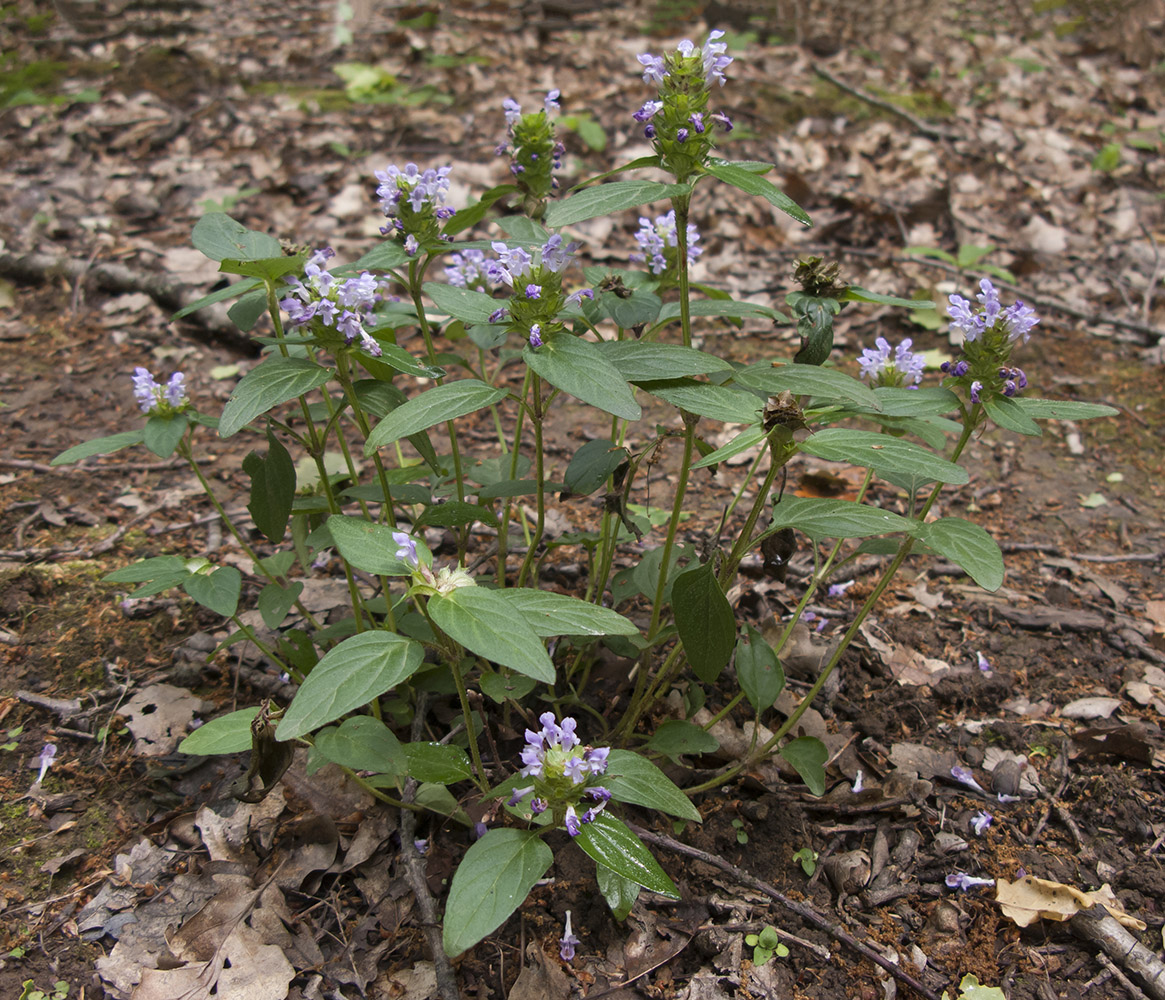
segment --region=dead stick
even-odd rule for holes
[[[1073,933],[1100,946],[1111,959],[1140,980],[1146,992],[1155,1000],[1165,1000],[1165,964],[1149,949],[1142,944],[1102,906],[1096,906],[1089,909],[1078,911],[1068,923]]]
[[[903,119],[922,134],[935,139],[957,139],[962,137],[959,132],[929,124],[891,102],[877,97],[838,78],[818,63],[812,63],[812,69],[816,74],[840,89],[871,105]]]
[[[876,964],[896,979],[929,1000],[940,1000],[939,996],[908,973],[857,939],[846,930],[835,924],[808,904],[788,897],[774,887],[747,873],[720,857],[700,850],[668,837],[631,825],[633,832],[646,841],[704,862],[730,875],[742,884],[759,891]]]

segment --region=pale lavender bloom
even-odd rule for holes
[[[282,684],[289,684],[291,681],[291,677],[289,672],[284,671],[279,674],[279,679]]]
[[[517,102],[510,98],[506,98],[502,104],[504,114],[507,125],[512,125],[520,119],[521,115],[521,107]]]
[[[951,319],[950,328],[951,332],[957,332],[967,341],[974,341],[982,335],[984,328],[982,316],[972,312],[971,304],[969,300],[957,294],[951,294],[949,298],[948,315]]]
[[[540,257],[542,266],[555,273],[559,273],[567,267],[580,244],[576,242],[564,245],[562,235],[556,234],[549,238],[547,242],[541,249]]]
[[[989,279],[983,278],[980,282],[980,292],[976,297],[983,308],[983,320],[985,328],[993,327],[1001,311],[1001,305],[997,291]]]
[[[426,839],[414,839],[414,847],[419,854],[423,855],[427,853],[429,849],[429,841]]]
[[[167,402],[176,409],[183,405],[186,401],[186,389],[184,383],[184,375],[180,372],[175,372],[168,381],[165,388],[164,393]]]
[[[526,787],[514,790],[507,801],[507,805],[511,807],[515,806],[528,794],[533,791],[535,786],[531,785]]]
[[[582,942],[573,934],[571,924],[571,911],[567,910],[565,916],[565,923],[564,934],[560,941],[560,957],[565,962],[573,960],[575,953],[576,946]]]
[[[970,399],[973,404],[977,404],[980,403],[980,394],[983,388],[982,381],[976,380],[971,383],[970,390]]]
[[[977,666],[982,672],[987,673],[991,671],[992,667],[990,662],[986,656],[981,651],[977,651]]]
[[[643,78],[644,83],[662,83],[666,70],[663,58],[647,53],[637,55],[637,60],[644,67]]]
[[[959,332],[967,341],[974,341],[986,331],[1000,324],[1012,343],[1022,338],[1025,343],[1030,339],[1030,331],[1041,321],[1031,308],[1018,301],[1006,309],[1002,308],[997,291],[988,278],[980,280],[980,292],[976,297],[982,308],[978,312],[974,312],[970,301],[958,295],[949,296],[948,314],[951,319],[950,330]]]
[[[546,800],[538,797],[532,799],[530,804],[531,810],[534,815],[538,815],[546,811],[548,807],[548,804]]]
[[[961,784],[971,789],[981,793],[986,794],[985,790],[977,781],[969,769],[960,766],[956,766],[951,769],[950,773],[952,778]]]
[[[852,579],[844,582],[829,585],[828,596],[833,597],[841,597],[845,595],[846,591],[852,587],[856,581]]]
[[[395,553],[395,557],[407,563],[415,569],[419,566],[419,560],[416,549],[416,541],[407,532],[393,531],[392,536],[393,540],[399,546]]]
[[[577,837],[581,832],[581,823],[574,806],[572,805],[567,807],[564,820],[566,829],[568,833],[571,837]]]
[[[569,759],[565,764],[563,768],[564,774],[569,777],[576,784],[583,784],[587,779],[589,773],[589,769],[586,762],[582,757],[574,756]]]
[[[720,125],[725,132],[731,132],[735,126],[728,115],[721,112],[714,112],[709,116],[713,121]]]
[[[40,784],[43,780],[53,762],[57,752],[57,745],[50,743],[46,743],[42,749],[40,754],[35,761],[40,766],[36,783]]]
[[[580,306],[583,298],[594,300],[594,290],[583,288],[567,296],[566,303]]]
[[[723,71],[733,62],[733,58],[726,55],[727,44],[716,40],[725,35],[723,30],[713,30],[709,35],[702,49],[702,57],[705,76],[705,82],[709,87],[714,80],[722,86],[727,82]]]
[[[533,324],[531,328],[528,340],[531,347],[536,348],[543,346],[543,341],[540,335],[541,331],[541,326],[538,324]]]
[[[448,282],[453,286],[481,291],[488,291],[489,281],[487,275],[484,250],[476,248],[469,248],[461,252],[450,255],[449,259],[450,263],[444,269]]]
[[[945,884],[950,888],[955,888],[965,891],[977,886],[989,886],[995,884],[995,880],[988,878],[978,878],[962,872],[959,872],[946,875]]]
[[[175,409],[181,408],[187,401],[184,375],[180,372],[175,372],[164,386],[158,384],[151,373],[145,367],[135,367],[133,378],[133,389],[136,400],[142,412],[147,414],[155,412],[164,403]]]
[[[552,110],[561,111],[561,107],[559,101],[560,93],[560,89],[552,89],[546,96],[543,103],[546,114],[549,115]]]
[[[649,260],[649,268],[653,274],[661,274],[667,269],[668,263],[665,253],[667,248],[679,246],[674,209],[658,217],[653,221],[646,217],[639,217],[640,228],[636,235],[636,239],[643,253],[631,254],[631,260]],[[697,245],[700,239],[700,234],[695,224],[689,223],[686,230],[687,240],[687,251],[689,262],[696,259],[703,253],[703,248]]]
[[[414,163],[408,163],[403,170],[391,164],[384,171],[375,171],[375,176],[381,183],[376,192],[385,215],[391,219],[395,215],[403,196],[408,201],[414,212],[421,212],[427,202],[436,209],[443,204],[444,194],[448,191],[450,183],[448,176],[452,168],[448,166],[427,169],[422,173]]]
[[[875,377],[886,369],[890,363],[890,354],[891,350],[889,342],[885,338],[879,337],[875,340],[876,348],[865,348],[858,360],[861,369],[860,377]]]
[[[407,255],[411,257],[415,255],[420,247],[415,235],[410,233],[404,242],[404,249]]]
[[[851,793],[856,794],[861,792],[864,787],[864,779],[862,770],[858,769],[855,774],[851,789]]]
[[[925,362],[923,357],[911,352],[912,338],[906,338],[894,348],[894,357],[891,361],[889,342],[880,336],[876,341],[876,348],[866,348],[858,360],[861,368],[860,377],[881,378],[883,384],[894,384],[897,380],[892,378],[896,374],[901,375],[903,381],[917,385],[922,379]]]
[[[633,119],[641,123],[646,123],[657,113],[663,108],[663,101],[647,100],[640,109],[632,114]]]
[[[696,112],[689,116],[689,120],[696,133],[701,134],[705,132],[705,126],[703,120],[703,114]]]
[[[497,309],[489,315],[488,322],[492,324],[499,322],[507,315],[507,310],[504,306]]]
[[[1026,343],[1030,338],[1030,332],[1040,321],[1039,317],[1021,301],[1017,300],[1014,304],[1003,311],[1002,318],[1010,340],[1014,342],[1021,338]]]
[[[525,296],[527,300],[535,300],[540,298],[541,296],[542,289],[540,285],[533,283],[528,283],[525,289]]]
[[[591,774],[598,775],[605,773],[608,763],[608,759],[610,751],[610,747],[601,747],[597,748],[588,748],[584,753],[584,758],[588,765]]]
[[[971,826],[977,836],[982,836],[985,830],[989,827],[993,820],[993,816],[985,811],[978,811],[971,820]]]

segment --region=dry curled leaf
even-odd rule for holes
[[[1042,918],[1063,922],[1069,920],[1082,909],[1089,909],[1096,904],[1103,905],[1112,917],[1126,927],[1144,931],[1146,923],[1126,914],[1107,883],[1097,890],[1086,892],[1062,883],[1027,876],[1012,883],[1000,878],[996,883],[996,900],[1000,905],[1002,913],[1021,927],[1025,927]]]

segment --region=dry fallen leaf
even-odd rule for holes
[[[1041,918],[1064,922],[1083,909],[1089,909],[1097,903],[1103,905],[1116,920],[1126,927],[1144,931],[1146,923],[1126,914],[1107,883],[1097,890],[1088,893],[1062,883],[1027,876],[1012,883],[1000,878],[996,883],[996,901],[1000,903],[1001,912],[1021,927],[1026,927]]]

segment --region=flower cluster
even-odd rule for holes
[[[727,46],[718,40],[725,32],[713,30],[701,49],[685,38],[674,52],[661,57],[648,53],[639,54],[638,60],[643,68],[643,81],[659,85],[659,100],[648,100],[632,117],[644,126],[644,135],[651,140],[663,166],[681,182],[685,181],[703,165],[713,147],[711,126],[718,125],[727,132],[734,126],[726,114],[708,109],[710,89],[713,83],[725,84],[724,71],[733,60],[725,54]]]
[[[592,822],[611,798],[610,790],[589,782],[606,772],[610,749],[605,747],[596,748],[587,746],[577,753],[580,741],[575,734],[576,724],[574,718],[564,717],[560,726],[552,712],[545,712],[539,718],[542,729],[525,731],[526,744],[521,753],[523,766],[520,775],[535,778],[534,783],[526,787],[515,789],[509,800],[509,806],[516,806],[525,796],[533,794],[530,804],[530,811],[536,815],[552,809],[556,821],[562,823],[571,837],[579,835],[583,825]]]
[[[678,263],[678,238],[674,208],[666,214],[658,217],[653,221],[646,217],[640,217],[636,239],[643,252],[630,255],[633,261],[648,261],[651,272],[658,275],[676,271]],[[689,262],[698,258],[704,249],[697,245],[700,235],[696,225],[689,223],[686,227],[687,258]]]
[[[532,254],[521,246],[511,247],[502,241],[491,244],[497,257],[484,263],[487,278],[493,283],[507,286],[511,291],[508,307],[499,308],[489,319],[495,323],[507,318],[511,329],[521,332],[535,348],[541,346],[546,336],[563,328],[557,320],[558,314],[566,304],[579,304],[584,297],[593,298],[593,291],[585,288],[566,296],[562,290],[562,274],[573,259],[578,243],[564,244],[562,235],[554,234]]]
[[[527,213],[536,218],[540,217],[551,191],[560,186],[553,172],[561,168],[561,158],[566,149],[556,136],[551,114],[561,110],[559,102],[560,90],[554,89],[549,92],[543,102],[543,108],[523,115],[520,105],[509,97],[502,103],[507,125],[507,140],[496,148],[497,155],[511,154],[510,171],[523,196]]]
[[[388,222],[381,230],[382,234],[398,238],[411,257],[421,248],[435,244],[441,238],[440,225],[455,213],[453,208],[444,205],[444,199],[450,185],[448,177],[452,167],[429,168],[422,172],[416,164],[409,162],[403,170],[391,164],[384,171],[375,171],[375,177],[380,183],[376,193]]]
[[[288,279],[288,294],[279,302],[288,315],[288,326],[297,327],[311,324],[323,338],[333,332],[342,335],[344,343],[351,344],[359,340],[360,346],[370,354],[378,356],[382,353],[381,347],[365,328],[376,324],[373,308],[381,300],[379,280],[369,272],[341,281],[326,270],[326,262],[335,254],[331,248],[321,248],[312,254],[305,266],[303,279],[294,276]]]
[[[449,256],[449,263],[444,268],[446,277],[449,283],[457,287],[488,293],[490,285],[485,252],[477,248],[468,248]]]
[[[945,384],[966,386],[972,404],[979,404],[986,397],[999,396],[1014,397],[1028,385],[1024,371],[1010,364],[1011,351],[1019,342],[1028,342],[1032,329],[1041,321],[1032,309],[1019,301],[1006,308],[1002,307],[997,290],[989,280],[985,278],[980,281],[979,309],[975,310],[969,300],[955,294],[949,296],[950,332],[962,335],[965,358],[952,362],[944,362],[941,368],[949,377]]]
[[[861,370],[860,375],[864,378],[869,377],[874,386],[903,386],[914,389],[922,380],[925,361],[922,356],[911,351],[912,341],[909,337],[904,339],[894,350],[892,359],[890,345],[885,338],[877,337],[876,348],[865,348],[858,360]]]
[[[164,386],[157,383],[151,373],[145,367],[137,367],[134,371],[133,379],[134,395],[143,413],[164,415],[180,411],[188,404],[184,374],[176,371]]]

